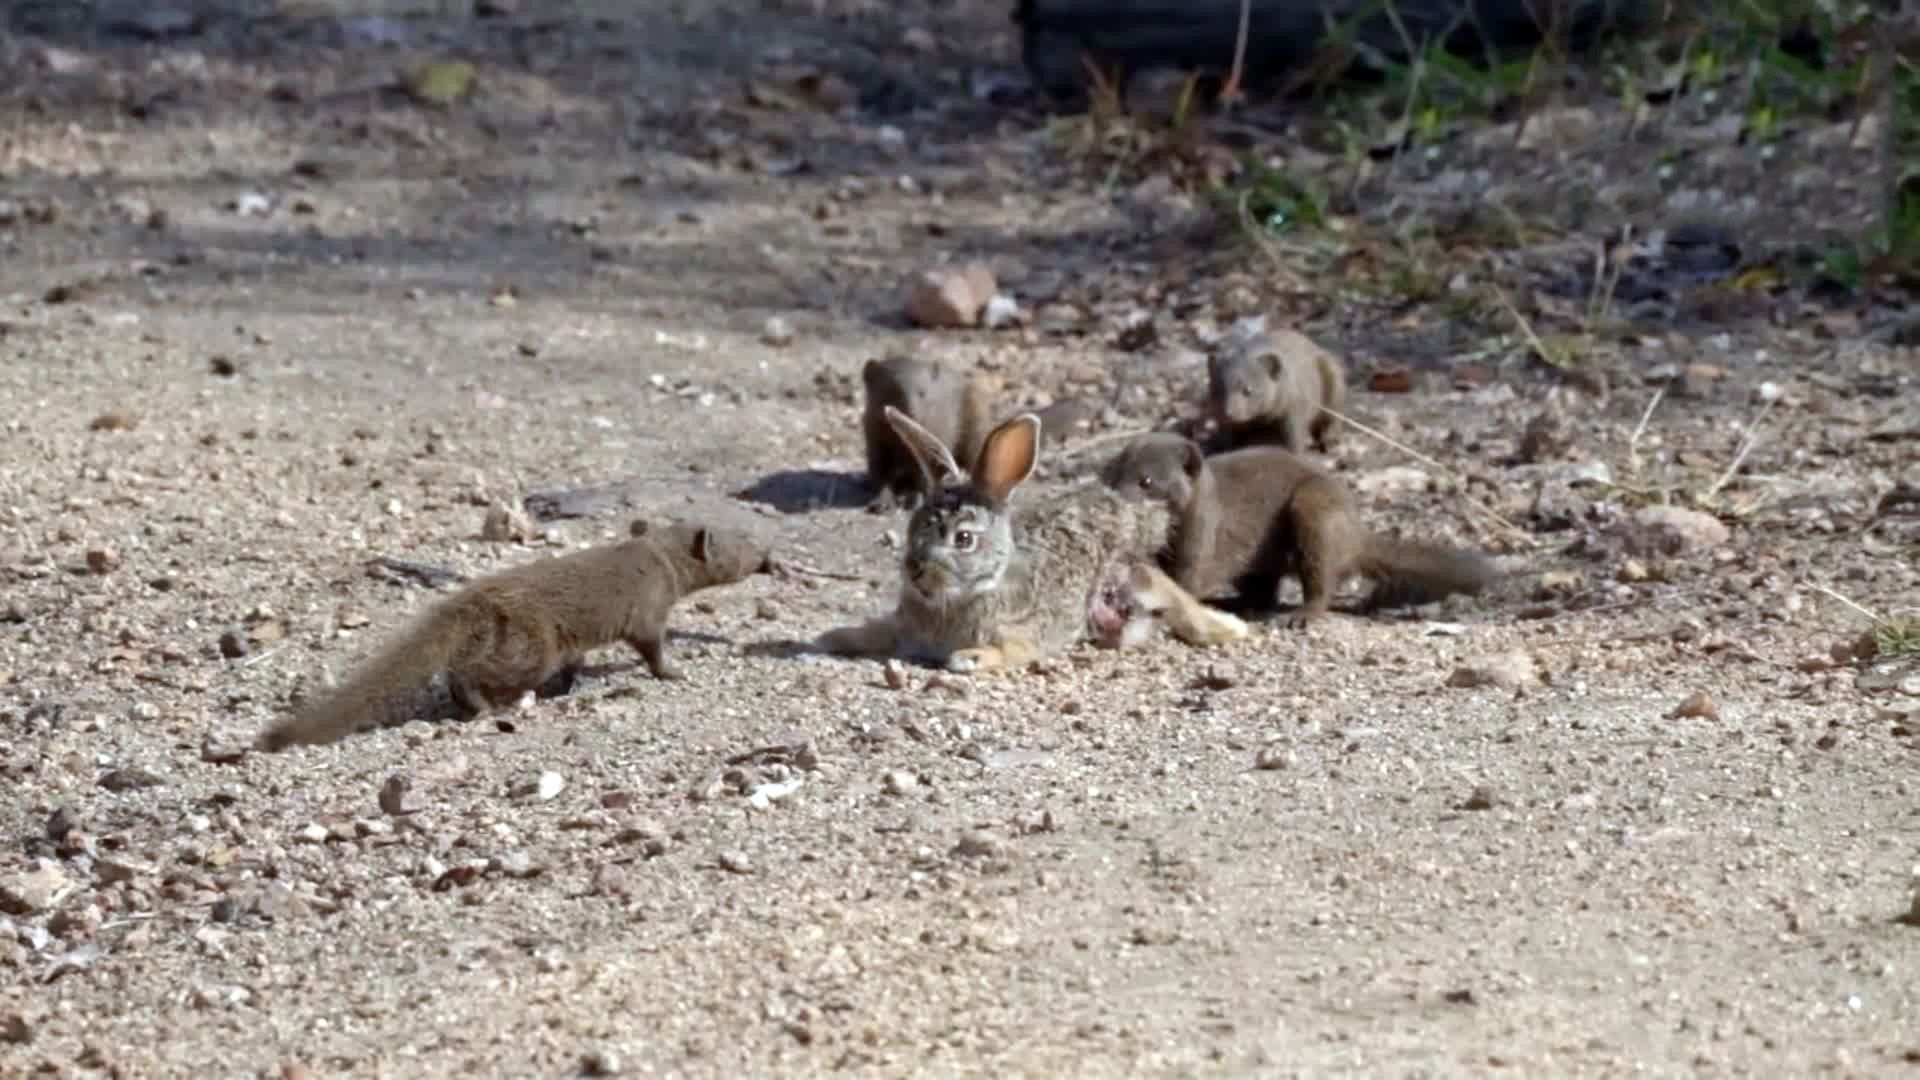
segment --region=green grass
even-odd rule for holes
[[[1670,7],[1667,22],[1608,42],[1596,56],[1576,60],[1554,39],[1521,56],[1456,55],[1434,42],[1395,58],[1367,48],[1353,32],[1360,18],[1380,10],[1395,18],[1392,0],[1329,29],[1322,44],[1325,56],[1358,58],[1378,80],[1365,88],[1332,77],[1341,64],[1310,64],[1302,78],[1319,103],[1300,131],[1319,162],[1307,168],[1242,152],[1236,170],[1224,179],[1201,161],[1206,124],[1195,123],[1191,83],[1166,122],[1128,116],[1115,84],[1101,79],[1076,143],[1115,185],[1161,170],[1206,200],[1234,229],[1270,253],[1308,249],[1333,259],[1358,249],[1373,272],[1361,291],[1478,310],[1487,329],[1512,333],[1512,322],[1489,297],[1467,302],[1444,287],[1454,277],[1481,278],[1474,256],[1591,230],[1593,214],[1614,221],[1616,209],[1596,204],[1584,218],[1575,208],[1596,194],[1573,184],[1547,220],[1525,221],[1506,207],[1493,207],[1463,243],[1432,222],[1397,220],[1378,230],[1354,229],[1353,209],[1376,197],[1370,184],[1400,168],[1418,167],[1469,132],[1519,120],[1516,139],[1534,114],[1557,104],[1612,97],[1640,137],[1658,144],[1661,128],[1679,118],[1738,117],[1739,139],[1763,152],[1813,125],[1890,123],[1892,158],[1907,169],[1901,183],[1888,183],[1879,222],[1871,229],[1806,238],[1800,260],[1774,269],[1779,280],[1803,285],[1821,282],[1855,293],[1889,277],[1920,283],[1920,56],[1891,56],[1876,37],[1873,10],[1864,0],[1712,0]],[[1670,190],[1713,183],[1714,156],[1677,143],[1656,151],[1656,181]],[[1556,365],[1577,363],[1582,346],[1611,319],[1611,290],[1603,279],[1575,334],[1538,335]]]
[[[1873,631],[1873,636],[1878,656],[1894,657],[1920,656],[1920,618],[1893,618],[1877,623]]]
[[[1217,185],[1209,194],[1216,208],[1243,226],[1276,237],[1302,230],[1323,228],[1327,223],[1326,194],[1315,185],[1263,161],[1254,153],[1240,155],[1240,174],[1234,183]]]

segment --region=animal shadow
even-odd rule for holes
[[[802,513],[828,509],[854,509],[866,507],[874,495],[863,474],[837,472],[815,469],[801,469],[776,472],[764,477],[749,487],[735,492],[733,497],[770,506],[784,513]]]
[[[744,656],[788,660],[817,655],[829,655],[817,647],[813,642],[789,639],[771,639],[742,645],[740,652]]]

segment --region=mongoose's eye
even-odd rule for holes
[[[955,531],[953,541],[955,547],[963,551],[969,551],[974,548],[976,540],[975,533],[971,530],[962,528]]]
[[[1154,488],[1154,480],[1149,476],[1143,476],[1138,481],[1139,487],[1144,491],[1152,491]]]

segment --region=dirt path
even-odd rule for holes
[[[969,100],[968,73],[1014,56],[1002,5],[707,5],[606,19],[263,23],[224,17],[186,41],[133,47],[73,33],[58,8],[18,5],[6,55],[42,77],[5,92],[0,162],[0,552],[0,811],[16,839],[0,862],[0,1074],[133,1076],[355,1075],[1183,1075],[1889,1075],[1920,1062],[1920,930],[1895,922],[1915,894],[1918,668],[1833,661],[1865,624],[1816,585],[1883,612],[1920,596],[1914,518],[1874,510],[1895,482],[1920,483],[1912,437],[1874,440],[1916,391],[1913,349],[1745,322],[1629,342],[1621,371],[1696,364],[1694,392],[1666,395],[1634,445],[1648,477],[1620,472],[1658,377],[1568,397],[1572,449],[1529,465],[1506,461],[1555,380],[1485,358],[1445,304],[1353,306],[1330,285],[1312,329],[1365,373],[1409,357],[1415,393],[1356,393],[1357,414],[1466,476],[1465,491],[1524,527],[1518,540],[1464,509],[1460,482],[1360,436],[1336,454],[1376,520],[1498,550],[1535,570],[1500,597],[1397,618],[1336,617],[1304,636],[1274,623],[1217,657],[1162,640],[1134,654],[1077,652],[1035,673],[884,684],[877,666],[790,655],[789,644],[880,608],[894,579],[887,519],[860,510],[857,370],[869,356],[914,347],[984,367],[1024,403],[1084,392],[1112,404],[1094,435],[1154,425],[1192,388],[1203,329],[1301,279],[1243,248],[1196,249],[1176,192],[1100,182],[1032,115]],[[479,572],[618,534],[638,514],[710,516],[859,582],[757,580],[687,605],[673,646],[689,680],[661,685],[614,649],[578,691],[497,724],[409,726],[317,749],[220,761],[325,668],[337,676],[435,594],[364,573],[383,554]],[[1662,558],[1606,546],[1636,502],[1554,479],[1608,461],[1617,480],[1706,487],[1735,454],[1766,382],[1781,394],[1727,504],[1731,539]],[[898,323],[902,282],[946,256],[987,258],[1042,326],[934,335]],[[540,490],[619,483],[626,501],[521,545],[478,539],[487,506]],[[407,56],[438,48],[479,62],[475,97],[443,112],[373,88]],[[376,794],[394,772],[412,777],[422,812],[383,815]],[[1117,349],[1138,310],[1158,342]],[[1064,308],[1088,333],[1048,331]]]

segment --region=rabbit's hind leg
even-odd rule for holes
[[[816,639],[815,648],[832,655],[880,657],[893,655],[899,643],[900,636],[898,623],[893,613],[873,618],[862,624],[832,629],[822,634]]]
[[[1195,646],[1217,646],[1246,638],[1250,632],[1246,623],[1238,617],[1205,604],[1152,564],[1143,562],[1139,567],[1145,590],[1163,611],[1163,617],[1170,631],[1182,641]]]

